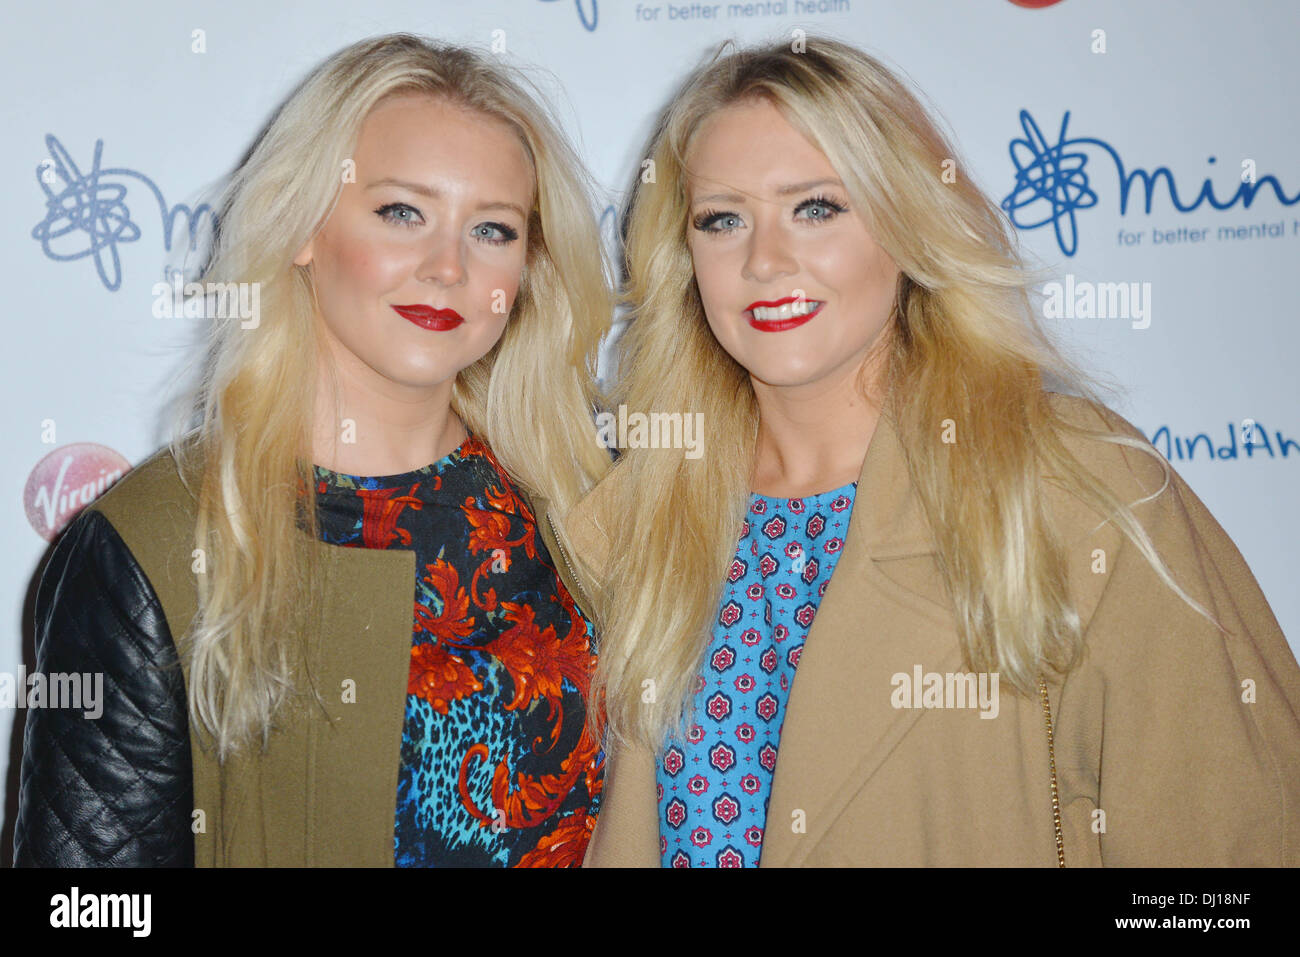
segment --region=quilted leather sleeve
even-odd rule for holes
[[[166,619],[152,586],[108,518],[88,508],[75,518],[54,550],[37,591],[35,610],[36,669],[44,674],[102,673],[101,716],[87,718],[85,708],[34,708],[27,710],[15,844],[15,866],[193,866],[192,773],[184,680]]]

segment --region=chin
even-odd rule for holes
[[[801,363],[776,362],[772,363],[761,363],[746,367],[749,374],[758,381],[773,387],[789,387],[802,386],[814,383],[825,377],[828,371],[823,368],[808,365]]]
[[[450,380],[454,380],[460,371],[460,367],[448,368],[411,368],[391,368],[387,370],[379,370],[387,379],[396,385],[413,389],[432,389]]]
[[[450,349],[444,348],[406,354],[399,357],[384,370],[388,378],[397,383],[416,388],[430,388],[450,380],[454,380],[463,369],[470,367],[490,351],[473,348]]]

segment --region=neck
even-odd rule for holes
[[[355,475],[386,475],[403,473],[432,463],[456,449],[469,433],[451,407],[452,380],[429,387],[414,387],[392,382],[343,349],[331,348],[338,382],[331,377],[324,357],[318,370],[312,440],[312,463],[334,471]]]
[[[867,450],[881,415],[878,389],[883,365],[883,352],[870,353],[860,362],[850,362],[814,383],[795,386],[775,386],[752,379],[760,416],[751,486],[753,491],[774,497],[804,497],[844,486],[859,478]],[[867,395],[858,387],[860,369],[865,365],[862,379],[867,385]]]

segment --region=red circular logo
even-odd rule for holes
[[[132,467],[124,457],[112,449],[95,443],[77,443],[58,448],[39,461],[30,474],[24,489],[24,504],[27,517],[33,528],[46,540],[52,540],[77,513],[128,471]]]

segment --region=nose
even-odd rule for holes
[[[743,277],[759,283],[766,283],[797,272],[799,267],[788,246],[788,238],[779,226],[755,220],[750,232],[748,253],[743,268]]]
[[[431,239],[426,255],[417,268],[416,278],[421,281],[433,281],[443,286],[454,286],[464,284],[466,276],[464,259],[465,245],[459,233],[448,230],[437,230]]]

